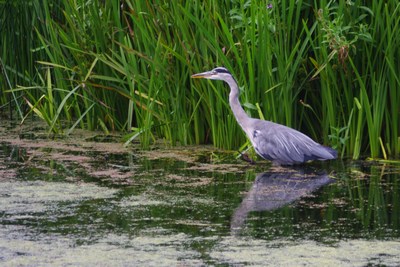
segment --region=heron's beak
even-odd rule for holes
[[[206,72],[205,72],[194,74],[190,77],[192,78],[207,78],[211,77],[214,73],[212,71],[208,71]]]

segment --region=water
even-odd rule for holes
[[[251,166],[229,154],[202,148],[183,148],[145,152],[132,148],[124,150],[118,143],[104,143],[71,139],[59,141],[39,140],[24,140],[3,137],[0,146],[0,265],[5,266],[259,266],[400,266],[400,165],[365,162],[337,161],[321,164],[309,164],[307,168],[271,168],[265,161]]]

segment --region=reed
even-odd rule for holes
[[[254,117],[260,117],[293,127],[304,132],[320,142],[338,148],[343,157],[398,157],[400,151],[399,134],[399,68],[399,18],[400,4],[395,1],[273,1],[269,2],[236,0],[221,2],[176,1],[169,3],[162,1],[88,1],[46,0],[12,1],[0,1],[0,27],[4,38],[0,39],[1,70],[0,113],[8,113],[7,106],[23,121],[28,113],[33,113],[46,121],[51,132],[68,133],[77,128],[126,131],[128,141],[139,139],[143,147],[148,148],[156,139],[163,138],[168,145],[211,143],[218,147],[229,149],[245,148],[247,141],[229,109],[228,90],[223,83],[190,80],[191,74],[224,65],[235,74],[242,91],[241,100],[247,112]],[[21,14],[16,17],[7,14]]]

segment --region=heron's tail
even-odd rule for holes
[[[323,150],[319,150],[318,153],[317,153],[313,155],[320,158],[317,159],[321,160],[325,160],[336,159],[338,154],[336,150],[329,147],[323,146],[322,145],[320,146],[324,149]]]
[[[325,149],[326,149],[328,153],[332,155],[332,159],[336,159],[338,154],[337,150],[333,149],[329,147],[325,147]]]

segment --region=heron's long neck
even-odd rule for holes
[[[233,78],[226,81],[230,87],[229,102],[233,113],[237,121],[244,130],[244,126],[246,125],[245,123],[249,117],[242,107],[239,101],[239,89],[237,84],[235,80]]]

